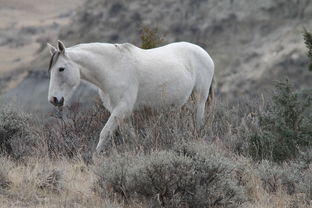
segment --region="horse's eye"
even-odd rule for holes
[[[59,67],[59,72],[61,72],[65,70],[65,68],[61,67],[60,69]]]

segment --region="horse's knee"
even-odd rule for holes
[[[105,146],[105,147],[109,145],[108,144],[112,135],[115,131],[118,125],[119,126],[125,118],[129,117],[132,111],[132,110],[127,103],[120,103],[112,112],[112,113],[107,122],[102,130],[100,134],[99,142],[97,146],[97,151],[101,151],[102,147]]]

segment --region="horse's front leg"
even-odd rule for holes
[[[131,114],[133,105],[127,102],[120,102],[113,110],[107,122],[101,132],[98,144],[96,148],[96,152],[99,153],[100,153],[102,149],[108,147],[111,137],[113,133],[119,124],[127,117]]]

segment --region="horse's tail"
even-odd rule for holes
[[[214,94],[215,84],[215,80],[214,76],[213,76],[211,84],[209,91],[208,100],[207,98],[208,105],[212,105],[211,104],[214,98]]]

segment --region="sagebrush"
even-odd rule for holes
[[[30,155],[30,154],[34,149],[36,145],[36,141],[34,137],[34,133],[31,128],[32,124],[31,125],[32,120],[30,115],[22,112],[7,108],[0,109],[0,153],[5,153],[16,159],[18,159],[26,155]]]
[[[166,207],[180,207],[184,206],[191,207],[217,207],[221,206],[228,207],[237,207],[246,200],[244,189],[239,183],[239,178],[237,174],[238,168],[234,161],[215,151],[213,147],[203,143],[197,144],[198,143],[190,144],[177,145],[174,151],[170,150],[153,152],[146,155],[142,154],[136,155],[127,154],[114,157],[106,160],[97,164],[96,173],[99,178],[97,182],[99,192],[107,196],[117,193],[121,195],[126,200],[143,197],[151,203]]]

